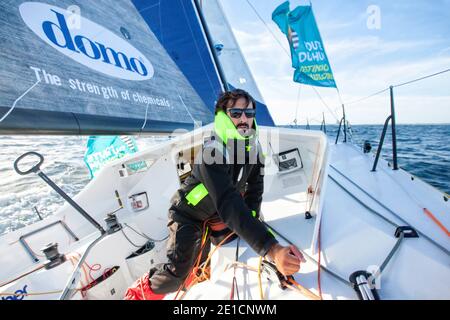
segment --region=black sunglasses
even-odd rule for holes
[[[255,109],[245,109],[235,108],[231,108],[227,110],[230,114],[231,117],[237,119],[241,117],[244,112],[247,118],[251,118],[255,117],[256,111]]]

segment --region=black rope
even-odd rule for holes
[[[394,246],[388,255],[383,262],[379,269],[374,273],[372,275],[373,278],[379,278],[397,251],[404,238],[404,234],[405,233],[401,232],[399,238]]]
[[[155,242],[161,242],[165,240],[170,236],[168,235],[164,238],[159,240],[157,239],[150,238],[150,237],[143,233],[141,233],[137,231],[133,228],[127,224],[125,222],[124,225],[129,228],[137,234],[146,239]]]
[[[336,178],[335,180],[330,174],[329,177],[334,183],[335,183],[348,194],[353,198],[361,205],[369,211],[383,220],[394,227],[399,227],[399,225],[387,218],[370,207],[360,200],[347,189],[344,186],[337,182]],[[331,167],[336,170],[331,164],[330,167]]]
[[[383,204],[353,181],[337,169],[332,165],[330,163],[330,167],[343,177],[353,185],[365,194],[379,205],[389,212],[403,223],[414,228],[419,235],[427,240],[448,255],[450,255],[450,252],[432,239],[417,229],[390,209]],[[370,212],[374,213],[381,218],[392,225],[398,227],[398,225],[366,205],[359,199],[341,185],[333,178],[329,175],[330,179],[332,180],[340,187],[363,206],[367,208]]]
[[[329,269],[320,264],[313,258],[307,254],[303,251],[301,251],[303,255],[305,255],[307,258],[315,263],[323,270],[328,273],[332,276],[336,278],[338,280],[349,286],[353,286],[352,285],[349,281],[338,275]],[[295,246],[295,244],[284,236],[279,232],[276,230],[266,222],[265,221],[261,221],[263,224],[285,241],[289,244]]]
[[[137,245],[130,240],[125,233],[122,227],[121,231],[123,234],[126,240],[132,245],[137,248],[141,248],[143,246],[141,245]]]
[[[382,264],[380,268],[380,273],[382,273],[394,255],[397,251],[400,245],[404,238],[404,234],[405,233],[401,232],[398,240],[395,245]]]

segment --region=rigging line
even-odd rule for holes
[[[158,11],[160,30],[161,43],[164,47],[163,33],[162,22],[161,16],[162,18],[161,11],[161,0],[159,0],[158,3],[156,3],[146,7],[139,10],[138,11],[141,15],[146,11],[155,7],[158,6]]]
[[[237,295],[237,299],[240,300],[239,293],[239,288],[237,283],[236,274],[237,263],[239,262],[239,253],[240,237],[237,238],[236,246],[235,259],[236,265],[235,263],[233,273],[232,294],[232,298],[234,301],[234,293],[235,291]]]
[[[139,232],[132,227],[126,223],[124,223],[124,225],[133,231],[137,234],[147,239],[148,240],[155,242],[162,242],[166,240],[169,236],[169,235],[166,236],[162,239],[154,239],[148,236],[144,233]]]
[[[298,110],[300,103],[300,97],[301,89],[301,85],[299,84],[298,92],[297,97],[297,102],[295,114],[295,118],[294,121],[295,125],[297,125],[298,117]]]
[[[144,121],[140,131],[138,134],[138,138],[141,137],[142,134],[147,122],[148,116],[148,109],[150,104],[150,100],[146,105],[146,109],[144,119]],[[150,95],[152,95],[154,91],[154,88],[151,88],[149,92]]]
[[[385,175],[389,177],[394,183],[395,184],[401,188],[403,192],[413,200],[418,207],[424,211],[424,213],[432,219],[434,223],[436,223],[441,230],[443,230],[449,237],[449,232],[442,223],[438,220],[416,196],[409,192],[407,188],[402,185],[402,183],[396,179],[392,176],[390,172],[381,167],[381,171],[385,173]]]
[[[308,119],[312,122],[322,123],[323,121],[323,119],[314,118],[310,118]]]
[[[146,7],[139,10],[138,12],[142,14],[143,12],[147,10],[152,9],[152,8],[157,6],[160,5],[160,0],[158,3],[150,5]]]
[[[43,268],[44,268],[44,266],[43,264],[27,272],[22,274],[15,278],[11,280],[9,280],[3,283],[0,283],[0,288],[11,283],[16,281],[26,276]]]
[[[409,84],[422,80],[435,76],[441,74],[445,73],[450,71],[450,67],[449,69],[444,70],[433,74],[422,77],[409,81],[400,84],[394,85],[392,86],[394,87],[398,87]]]
[[[289,59],[291,59],[291,54],[287,52],[287,51],[275,35],[272,31],[267,24],[259,14],[255,8],[251,3],[249,0],[246,0],[246,1],[253,10],[262,23],[263,23],[272,36],[283,50],[285,52]],[[339,121],[334,112],[330,110],[330,109],[326,103],[324,103],[322,98],[319,92],[312,86],[318,96],[322,101],[335,118],[338,122]]]
[[[384,88],[386,89],[381,90],[367,96],[360,99],[359,99],[344,103],[346,105],[348,105],[363,101],[370,98],[380,94],[384,92],[389,90],[389,88]]]
[[[365,208],[389,224],[394,227],[398,229],[399,225],[389,219],[385,217],[381,214],[376,211],[364,203],[358,198],[335,179],[330,175],[329,174],[329,178],[335,183],[348,194],[353,198],[361,205]]]
[[[158,3],[158,12],[159,18],[160,30],[161,44],[164,46],[163,28],[162,23],[161,5],[161,0],[159,0]]]
[[[212,91],[215,92],[214,87],[208,73],[206,68],[205,63],[199,49],[195,36],[188,18],[184,4],[183,5],[184,1],[180,1],[182,8],[183,13],[187,23],[191,35],[198,55],[200,59],[201,63],[204,73],[205,74],[209,84]],[[215,50],[214,48],[210,48],[211,50]],[[195,12],[195,10],[197,9],[193,8]]]
[[[43,292],[25,293],[21,293],[21,294],[5,292],[0,293],[0,296],[14,296],[18,297],[23,296],[33,296],[46,295],[60,293],[63,291],[61,290],[57,290],[53,291]]]
[[[321,112],[314,114],[307,119],[320,123],[324,120],[323,119],[321,116],[323,116],[323,111],[322,110]],[[336,107],[335,111],[337,109]]]
[[[148,102],[146,106],[145,116],[144,118],[144,122],[142,126],[140,132],[141,130],[141,134],[143,130],[146,125],[147,119],[148,110],[150,102]]]
[[[306,288],[301,285],[292,277],[293,278],[291,278],[284,282],[285,285],[292,290],[296,291],[306,297],[312,300],[322,300],[321,298]]]
[[[259,14],[256,9],[251,3],[249,0],[246,0],[246,1],[255,13],[260,20],[265,26],[268,31],[270,32],[272,36],[280,46],[286,54],[287,55],[289,59],[291,59],[291,55],[290,54],[281,43],[269,27],[264,20]]]
[[[401,232],[399,238],[394,246],[384,261],[380,267],[379,273],[381,274],[384,270],[394,255],[397,251],[400,245],[404,238],[404,234],[405,233]]]
[[[319,221],[318,234],[317,240],[318,254],[318,262],[317,275],[318,291],[320,299],[321,300],[323,300],[323,298],[321,286],[321,267],[320,269],[321,261],[321,227],[322,221]]]
[[[192,120],[194,125],[194,130],[197,122],[195,120],[192,115],[188,109],[179,93],[178,92],[178,96],[180,99],[188,114]]]
[[[92,248],[99,242],[107,236],[107,232],[103,233],[89,244],[83,253],[80,257],[66,284],[62,293],[59,298],[59,300],[64,300],[69,299],[73,296],[73,292],[76,291],[75,285],[79,282],[82,283],[80,272],[80,269],[83,268],[83,272],[86,272],[84,268],[85,261]]]
[[[337,116],[330,108],[325,102],[320,94],[314,86],[311,86],[311,87],[315,92],[317,96],[318,96],[321,101],[330,112],[332,114],[336,121],[340,121],[339,120]]]
[[[342,277],[338,275],[326,267],[322,265],[321,265],[313,258],[305,252],[301,251],[303,255],[307,257],[309,260],[313,261],[316,265],[329,274],[338,280],[347,285],[351,287],[352,285],[349,281]],[[265,226],[269,228],[281,238],[289,244],[295,246],[295,244],[280,233],[265,221],[261,220],[261,221]]]
[[[422,209],[425,208],[425,207],[421,201],[414,195],[407,190],[400,182],[395,179],[382,167],[380,167],[381,171],[385,173],[393,182],[401,188],[403,192],[413,200],[416,204],[416,205]]]
[[[422,80],[441,74],[445,73],[450,71],[450,69],[447,69],[442,71],[429,75],[419,78],[409,81],[395,85],[392,86],[394,87],[398,87],[402,86],[415,82]],[[348,105],[363,101],[377,95],[389,90],[390,90],[390,88],[386,88],[382,90],[381,90],[367,96],[360,99],[355,100],[348,102],[345,103],[345,105]]]
[[[18,102],[39,83],[40,83],[41,80],[39,79],[30,87],[20,96],[16,99],[11,107],[3,116],[0,120],[0,123],[12,112],[15,107],[17,103]]]
[[[121,231],[127,241],[132,245],[137,248],[141,248],[143,246],[145,245],[137,245],[131,241],[125,233],[122,227]]]
[[[391,250],[387,256],[384,260],[382,264],[372,275],[375,279],[379,278],[384,271],[387,266],[391,260],[397,252],[404,238],[405,237],[403,232],[401,233],[400,233],[399,237],[394,246]]]
[[[336,86],[336,90],[338,94],[338,95],[341,105],[345,104],[344,103],[341,96],[339,88]]]
[[[337,169],[332,165],[330,163],[330,167],[351,183],[353,185],[382,207],[393,215],[403,223],[414,228],[417,233],[424,238],[448,255],[450,256],[450,252],[435,241],[419,230],[417,229],[411,224],[405,220],[383,204],[353,181]],[[349,191],[341,186],[344,190],[348,193],[356,200],[364,206],[367,206]],[[383,219],[387,221],[393,225],[397,225],[378,213],[375,214],[380,215],[384,218]],[[333,180],[340,186],[330,175],[328,176]],[[374,210],[369,208],[370,212],[375,212]]]
[[[264,295],[263,289],[262,286],[262,280],[261,276],[262,262],[263,258],[264,257],[260,256],[258,264],[258,285],[259,289],[260,297],[261,300],[265,300]]]
[[[345,191],[353,198],[359,202],[359,203],[377,216],[395,227],[399,226],[393,222],[366,205],[355,196],[349,191],[340,184],[330,175],[329,174],[329,178]],[[403,233],[402,233],[399,239],[396,243],[393,249],[392,249],[380,268],[380,273],[383,272],[383,271],[391,259],[394,255],[400,245],[402,241],[404,236]],[[337,171],[331,164],[330,166]],[[320,256],[320,251],[319,254]]]

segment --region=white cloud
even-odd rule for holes
[[[371,57],[412,50],[419,47],[435,44],[437,40],[409,41],[386,41],[374,36],[342,39],[335,42],[331,41],[326,45],[328,56],[331,61],[335,77],[340,88],[343,100],[347,102],[356,100],[394,84],[398,84],[406,81],[446,69],[450,67],[450,57],[440,52],[413,61],[407,56],[400,54],[389,60],[376,63]],[[290,59],[266,29],[255,29],[254,33],[238,30],[233,30],[262,94],[276,123],[281,124],[291,123],[295,117],[299,84],[292,81],[293,70]],[[450,123],[450,101],[449,96],[450,80],[449,73],[411,85],[395,89],[395,97],[398,102],[397,115],[398,121],[404,123],[444,123]],[[383,123],[389,112],[389,93],[345,107],[349,118],[352,123]],[[328,122],[334,122],[334,118],[330,111],[326,108],[310,87],[302,86],[299,115],[303,120],[307,117],[319,119],[324,111]],[[336,91],[332,89],[317,88],[327,105],[341,117],[340,103]],[[333,58],[347,54],[350,51],[349,57],[364,57],[366,63],[363,67],[347,63],[333,63]],[[288,43],[284,37],[277,37],[281,43]],[[406,100],[410,107],[405,109],[402,105]],[[424,110],[419,106],[428,106]]]
[[[395,98],[396,123],[449,123],[450,117],[450,97],[416,96],[399,96]],[[352,107],[347,108],[346,112],[352,123],[369,124],[376,124],[383,123],[390,113],[389,96],[374,99],[364,104],[364,106]]]
[[[355,37],[338,40],[330,40],[325,46],[329,57],[335,56],[354,57],[358,55],[367,54],[373,56],[377,56],[400,51],[405,50],[419,48],[434,45],[440,41],[431,39],[430,40],[390,41],[386,41],[377,36],[358,36],[360,37]]]
[[[359,98],[392,85],[398,84],[446,69],[450,68],[450,57],[446,57],[436,58],[433,57],[414,61],[399,61],[382,64],[369,65],[364,68],[360,68],[355,70],[343,70],[335,71],[335,77],[340,82],[342,92],[346,93],[345,98],[346,101],[355,100],[354,97]],[[448,75],[444,75],[422,81],[419,86],[430,88],[430,84],[434,84],[430,89],[430,95],[442,88],[444,83],[450,82]],[[448,94],[448,90],[440,90],[444,93]]]

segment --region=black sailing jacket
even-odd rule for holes
[[[262,152],[256,137],[241,139],[227,138],[217,124],[219,120],[232,122],[224,113],[220,117],[216,116],[215,131],[208,142],[204,143],[202,150],[202,154],[197,156],[191,175],[184,181],[181,187],[172,199],[172,208],[186,217],[198,221],[203,221],[217,214],[226,225],[249,244],[261,256],[266,255],[270,247],[278,242],[258,218],[264,189],[264,162]],[[186,198],[199,184],[203,184],[207,194],[196,204],[190,203]],[[237,132],[232,123],[227,123],[227,130],[233,129]],[[226,144],[221,141],[227,140]]]

